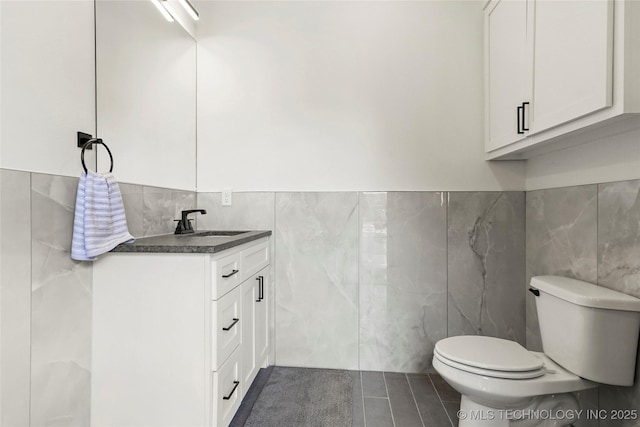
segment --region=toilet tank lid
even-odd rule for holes
[[[587,282],[560,276],[536,276],[531,279],[531,287],[580,306],[615,310],[640,312],[640,299],[631,296],[602,286],[598,286]]]

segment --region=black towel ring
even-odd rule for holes
[[[114,171],[113,170],[113,163],[114,163],[112,154],[108,146],[99,138],[95,138],[87,141],[83,146],[81,153],[81,161],[83,168],[86,174],[88,172],[87,168],[85,164],[84,157],[85,149],[87,149],[90,145],[95,144],[101,144],[104,146],[108,153],[110,158],[111,165],[109,171],[110,172]]]

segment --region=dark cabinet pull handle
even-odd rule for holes
[[[525,126],[526,121],[525,118],[526,111],[525,106],[529,105],[531,103],[527,102],[523,102],[522,105],[518,106],[517,109],[517,133],[519,134],[523,134],[526,132],[524,131],[529,131],[529,128]]]
[[[234,381],[234,386],[229,395],[225,396],[223,396],[223,400],[227,400],[231,399],[232,396],[236,390],[239,384],[239,381]]]
[[[232,272],[226,275],[222,275],[222,278],[228,278],[238,273],[240,271],[235,269],[233,270],[232,271]]]
[[[524,134],[524,132],[521,127],[521,121],[523,117],[523,114],[524,106],[518,106],[517,109],[517,133],[520,134]]]
[[[260,300],[263,300],[264,298],[264,277],[262,276],[260,276],[259,291],[259,296]]]
[[[529,128],[524,126],[526,122],[525,117],[526,111],[525,106],[530,104],[528,103],[530,102],[523,102],[522,105],[522,130],[525,131],[529,131]]]
[[[258,299],[254,300],[257,302],[261,302],[262,300],[261,293],[262,279],[261,281],[262,277],[262,276],[255,277],[257,278],[255,279],[259,282]]]
[[[222,330],[224,331],[228,331],[232,329],[239,321],[241,319],[237,318],[233,318],[233,322],[227,327],[223,327]]]
[[[537,297],[541,296],[540,295],[540,294],[539,290],[533,288],[529,288],[528,290]]]

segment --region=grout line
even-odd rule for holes
[[[361,393],[362,399],[363,421],[364,427],[366,427],[367,423],[366,422],[365,400],[364,394],[364,390],[362,376],[362,371],[358,371],[360,380]]]
[[[413,390],[407,374],[405,372],[405,377],[409,386],[410,391],[412,395],[417,411],[423,427],[426,427],[418,406],[416,397]]]
[[[445,257],[446,255],[445,264],[445,302],[446,336],[449,337],[449,303],[449,230],[450,198],[450,192],[446,192],[445,217]]]
[[[390,397],[386,380],[386,377],[384,372],[382,372],[384,384],[385,384],[385,388],[387,393],[387,397],[391,415],[393,426],[395,427],[395,419],[393,414],[393,410],[390,401]]]
[[[357,201],[357,271],[357,298],[356,305],[358,316],[357,334],[358,348],[358,358],[357,362],[358,370],[362,369],[361,368],[361,315],[360,311],[361,301],[361,262],[362,229],[360,210],[361,200],[361,192],[357,192],[356,197]]]
[[[30,426],[33,416],[33,400],[32,396],[33,392],[33,387],[32,383],[33,375],[33,347],[32,343],[33,335],[33,280],[33,257],[33,231],[34,225],[33,194],[33,173],[29,173],[28,176],[29,184],[28,188],[29,194],[29,268],[29,351],[29,386],[28,384],[29,401],[28,405],[29,411],[27,418]],[[93,290],[92,292],[92,305],[93,303]],[[93,276],[92,278],[92,288],[93,286]]]
[[[431,377],[431,375],[428,375],[428,376],[433,388],[437,395],[442,407],[445,412],[445,414],[450,421],[451,425],[454,426],[456,425],[453,422],[453,421],[449,415],[448,411],[447,411],[443,401],[442,400],[440,395]]]

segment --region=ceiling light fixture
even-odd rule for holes
[[[178,1],[181,5],[191,17],[193,20],[198,21],[199,19],[199,14],[192,4],[191,4],[189,0],[178,0]]]
[[[174,18],[173,17],[169,11],[165,6],[164,4],[166,0],[151,0],[151,1],[158,10],[168,22],[174,22]]]

